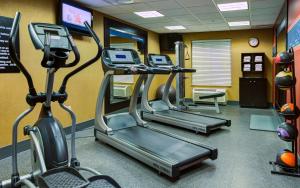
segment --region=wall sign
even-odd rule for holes
[[[16,73],[20,72],[16,65],[11,62],[9,55],[9,49],[8,44],[9,34],[12,26],[13,20],[13,18],[4,17],[0,16],[0,73]],[[16,43],[16,47],[18,55],[20,58],[19,47],[19,33],[17,36]]]

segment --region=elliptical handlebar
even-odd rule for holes
[[[73,40],[72,36],[68,34],[67,37],[71,45],[71,47],[75,57],[74,61],[70,63],[64,65],[63,67],[71,67],[75,66],[79,63],[80,59],[80,55],[78,49]],[[68,33],[68,30],[67,31]]]
[[[17,12],[14,19],[12,27],[10,32],[9,39],[9,49],[10,57],[13,63],[15,63],[20,70],[23,74],[27,80],[28,85],[29,89],[29,94],[34,96],[38,94],[37,93],[34,87],[33,81],[31,76],[27,70],[20,61],[20,60],[16,52],[15,44],[16,36],[18,32],[19,25],[21,16],[21,12]]]
[[[90,26],[86,20],[84,23],[86,27],[87,28],[89,33],[94,40],[97,45],[98,48],[97,53],[95,57],[89,60],[85,63],[79,67],[67,74],[63,80],[62,84],[59,90],[59,93],[65,93],[66,89],[66,86],[69,79],[71,77],[84,69],[89,66],[96,62],[98,60],[99,60],[102,54],[103,47],[102,46],[98,37],[95,33]],[[76,52],[77,49],[78,48],[74,45],[74,46],[76,49],[74,52]],[[76,53],[75,54],[76,56]]]
[[[86,20],[84,23],[84,24],[88,30],[90,34],[93,38],[98,46],[98,49],[100,46],[101,50],[101,54],[102,52],[102,47],[100,41],[100,40],[96,34],[95,33],[90,26]]]
[[[44,53],[43,58],[41,62],[41,65],[44,67],[48,67],[47,63],[50,57],[50,49],[51,39],[50,41],[51,36],[50,33],[45,33],[44,46],[44,51],[43,49]]]
[[[10,55],[12,62],[16,64],[27,80],[29,89],[29,93],[27,97],[28,101],[27,102],[30,106],[34,106],[38,100],[38,102],[44,101],[43,95],[38,98],[38,95],[34,86],[32,78],[28,71],[20,61],[15,46],[16,41],[16,36],[18,32],[19,24],[21,16],[21,12],[17,12],[13,22],[12,28],[9,37],[9,49]],[[97,61],[101,57],[103,49],[99,39],[95,33],[89,25],[88,22],[84,22],[85,25],[91,37],[93,38],[97,45],[98,49],[96,56],[89,60],[85,63],[69,73],[65,76],[63,81],[59,90],[59,94],[65,94],[66,86],[69,79],[71,77],[79,72]],[[75,56],[75,58],[73,62],[66,64],[60,67],[71,67],[75,66],[79,63],[80,59],[80,55],[78,49],[73,40],[67,29],[66,29],[68,41]],[[43,67],[47,67],[50,68],[54,66],[48,65],[47,63],[52,52],[50,51],[51,35],[50,33],[45,33],[44,57],[41,63]],[[66,97],[58,97],[61,104],[66,100]]]

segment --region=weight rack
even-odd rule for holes
[[[285,175],[287,176],[300,177],[300,168],[298,164],[298,146],[297,141],[298,135],[296,139],[292,141],[292,151],[296,157],[295,166],[294,168],[282,168],[277,162],[271,161],[269,163],[273,168],[271,171],[272,174]],[[279,112],[279,115],[283,116],[285,119],[285,121],[290,121],[289,123],[294,126],[295,126],[297,132],[298,132],[297,125],[297,119],[299,116],[299,110],[296,105],[296,91],[295,87],[296,83],[294,82],[294,84],[289,88],[290,100],[294,105],[294,114],[290,114],[288,115]],[[294,81],[296,80],[295,73],[295,68],[294,53],[293,48],[292,48],[288,50],[288,54],[292,54],[292,58],[289,62],[279,63],[285,67],[285,69],[289,69],[292,73],[293,79]]]

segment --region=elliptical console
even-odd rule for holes
[[[42,66],[47,68],[56,67],[54,68],[68,67],[76,66],[79,61],[80,57],[78,51],[72,38],[67,29],[63,26],[56,25],[52,24],[40,23],[31,23],[28,27],[31,39],[36,49],[44,50],[44,57],[42,61]],[[75,53],[75,61],[69,64],[65,64],[65,62],[68,58],[68,53],[72,51]],[[53,63],[49,63],[49,59],[51,62]]]

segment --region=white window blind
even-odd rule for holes
[[[227,40],[206,40],[192,41],[192,67],[197,70],[192,75],[192,84],[202,86],[231,86],[231,40],[229,39]]]

